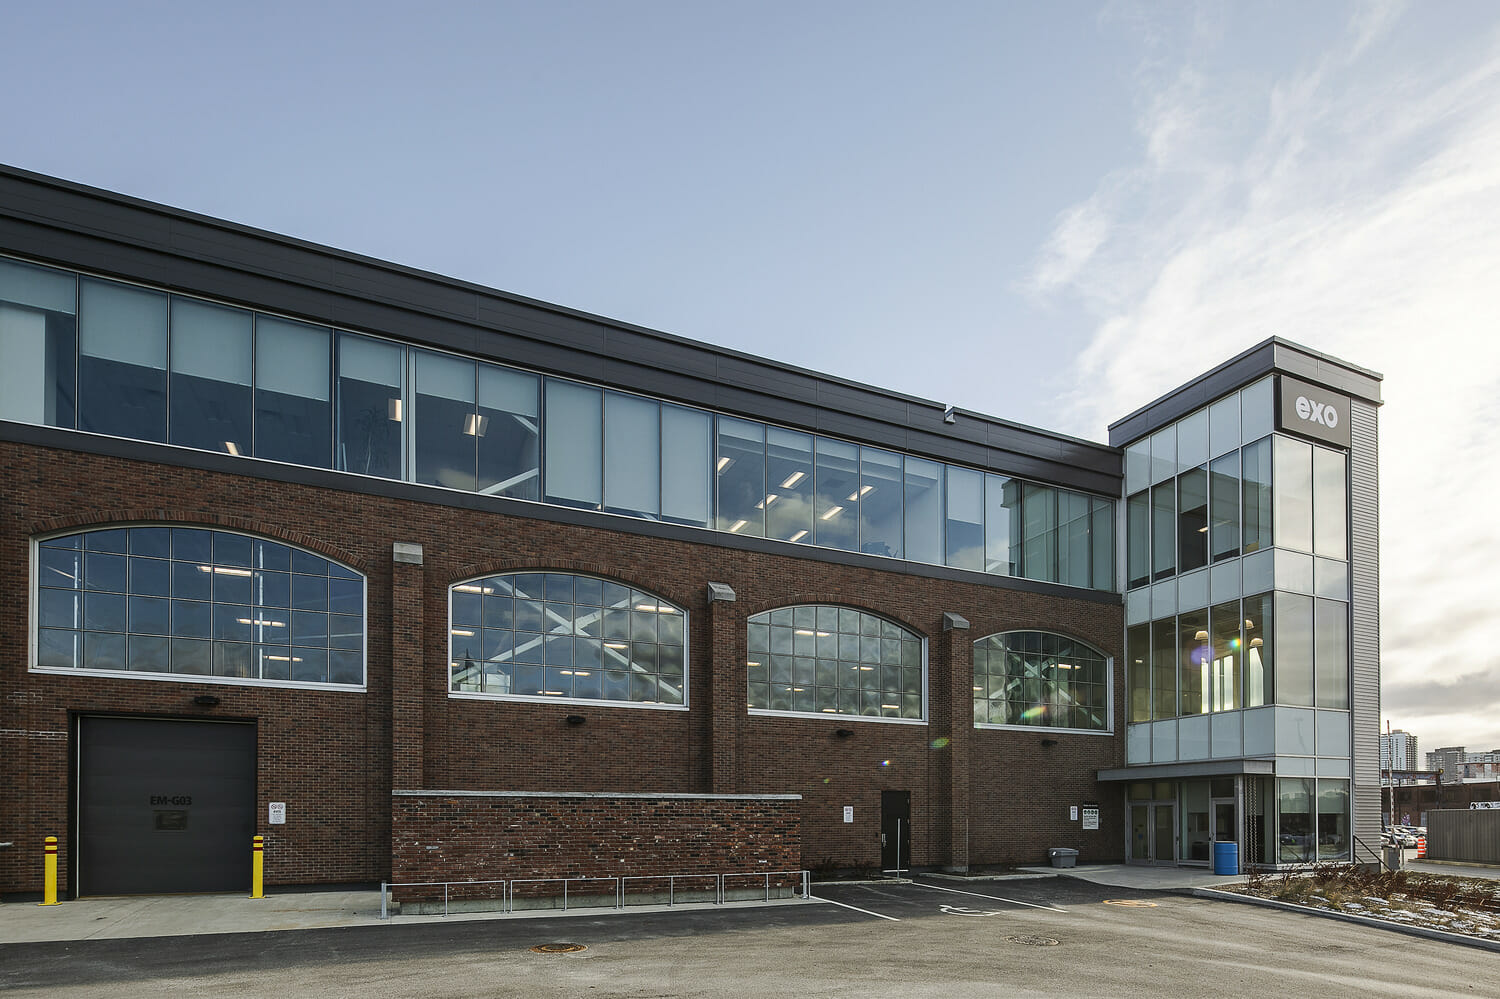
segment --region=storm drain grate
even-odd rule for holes
[[[573,953],[586,950],[587,946],[577,943],[559,942],[536,945],[528,949],[533,952],[547,954]]]
[[[1057,939],[1043,936],[1027,935],[1006,936],[1007,941],[1012,943],[1030,946],[1037,946],[1041,947],[1058,946],[1061,942]]]

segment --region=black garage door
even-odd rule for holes
[[[85,717],[79,720],[79,806],[78,894],[94,895],[249,890],[252,840],[255,830],[255,729],[251,724]]]

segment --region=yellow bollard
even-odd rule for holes
[[[49,836],[44,839],[44,899],[39,905],[59,905],[57,895],[57,837]]]
[[[253,837],[252,856],[252,883],[250,899],[264,899],[263,888],[263,862],[264,836],[257,835]]]

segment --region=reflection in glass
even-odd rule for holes
[[[1211,687],[1208,681],[1212,658],[1212,649],[1208,627],[1208,611],[1203,610],[1180,615],[1178,622],[1180,696],[1179,707],[1183,716],[1207,713],[1211,708]]]
[[[1099,650],[1064,636],[1041,632],[1012,632],[980,639],[974,643],[974,714],[977,723],[1017,725],[1103,731],[1109,729],[1108,657]]]
[[[860,484],[857,491],[842,498],[845,503],[859,502],[860,549],[863,553],[898,558],[903,557],[902,491],[902,455],[873,448],[861,447],[860,452]]]
[[[478,449],[478,490],[485,494],[532,500],[540,499],[540,427],[539,406],[540,378],[535,375],[481,362],[478,367],[477,445]]]
[[[1210,537],[1211,559],[1217,561],[1239,555],[1241,542],[1239,514],[1240,494],[1239,471],[1239,451],[1218,458],[1210,465],[1210,496],[1211,518]]]
[[[943,528],[944,517],[943,464],[907,455],[904,462],[905,504],[905,557],[911,560],[941,565],[944,557]]]
[[[338,468],[367,475],[398,479],[402,477],[402,445],[405,414],[404,375],[405,349],[398,344],[342,333],[338,337],[339,356],[338,379]]]
[[[170,443],[239,455],[251,453],[252,401],[252,313],[172,295],[171,308]]]
[[[750,709],[914,719],[925,718],[924,646],[919,636],[892,622],[858,610],[829,605],[804,605],[754,614],[747,623],[747,666],[748,702]]]
[[[1243,604],[1245,645],[1245,707],[1257,707],[1274,702],[1274,655],[1272,638],[1275,633],[1273,617],[1273,595],[1268,593],[1244,598]]]
[[[1090,497],[1068,490],[1052,490],[1056,493],[1057,525],[1055,530],[1057,557],[1057,581],[1065,585],[1089,587],[1091,583],[1090,565],[1091,545],[1089,536],[1091,521]]]
[[[1172,618],[1152,622],[1151,629],[1152,716],[1156,719],[1168,719],[1178,716],[1178,649],[1177,632]]]
[[[1241,621],[1238,600],[1213,606],[1210,613],[1212,652],[1212,660],[1205,671],[1206,675],[1208,710],[1218,712],[1238,709],[1241,705],[1240,696],[1242,652]]]
[[[316,646],[325,661],[329,645],[342,650],[336,683],[363,683],[364,582],[357,574],[309,552],[224,531],[161,527],[99,530],[50,539],[39,544],[38,616],[41,627],[37,667],[115,669],[163,673],[185,673],[279,680],[299,678],[284,665],[307,653],[306,649],[285,650],[288,643]],[[339,614],[328,614],[328,588],[337,588]],[[251,657],[250,641],[274,650],[266,655]],[[79,636],[83,641],[83,656],[77,656]]]
[[[1349,833],[1349,782],[1344,780],[1319,779],[1316,783],[1318,796],[1317,807],[1317,858],[1320,862],[1345,861],[1349,859],[1350,842]]]
[[[476,482],[477,440],[488,428],[480,422],[475,403],[475,362],[429,351],[414,350],[415,380],[412,419],[413,424],[414,474],[418,482],[472,491]]]
[[[1057,533],[1056,489],[1036,483],[1024,482],[1023,489],[1022,522],[1022,574],[1029,579],[1056,581]]]
[[[977,471],[950,465],[946,467],[947,504],[946,509],[946,565],[980,571],[985,569],[984,530],[984,474]]]
[[[599,578],[559,573],[540,574],[516,573],[486,577],[457,584],[450,589],[450,688],[452,692],[559,699],[617,701],[681,706],[686,703],[687,622],[684,610],[647,592]]]
[[[1313,448],[1314,551],[1321,556],[1336,559],[1348,558],[1346,459],[1344,453],[1323,448]]]
[[[1277,704],[1310,706],[1314,704],[1314,660],[1313,597],[1279,591],[1275,596],[1275,613],[1277,661],[1275,699]]]
[[[1313,832],[1313,780],[1301,778],[1278,778],[1277,783],[1278,790],[1279,840],[1278,860],[1282,863],[1307,863],[1315,859],[1317,846]]]
[[[166,435],[167,295],[115,283],[86,278],[82,279],[79,333],[79,429],[140,440],[164,442]]]
[[[1277,546],[1305,552],[1312,550],[1312,445],[1286,437],[1274,437],[1274,478],[1275,542]]]
[[[1175,510],[1175,480],[1170,480],[1151,489],[1152,502],[1152,561],[1153,579],[1158,580],[1173,576],[1176,567]]]
[[[1126,636],[1127,650],[1127,666],[1129,697],[1128,710],[1130,723],[1151,721],[1151,708],[1150,626],[1144,624],[1128,627]]]
[[[766,485],[765,464],[765,425],[720,415],[717,419],[717,458],[718,530],[749,536],[764,537]]]
[[[768,426],[766,440],[766,494],[765,499],[766,537],[808,544],[813,542],[814,516],[813,488],[814,483],[813,439],[810,435]]]
[[[0,259],[0,419],[67,428],[74,426],[76,323],[76,277],[72,274]]]
[[[256,457],[314,467],[329,468],[332,448],[332,408],[330,402],[330,332],[326,329],[259,315],[255,319],[256,365],[254,451]]]
[[[1316,702],[1318,707],[1347,709],[1349,705],[1349,642],[1348,605],[1340,601],[1317,598],[1315,607],[1316,619],[1315,662],[1316,668]]]
[[[1092,520],[1091,533],[1092,555],[1092,588],[1102,590],[1112,590],[1116,587],[1114,562],[1115,554],[1115,507],[1113,501],[1096,497],[1092,501]]]
[[[814,527],[815,543],[820,546],[855,552],[859,546],[859,448],[855,445],[818,436],[815,440]]]
[[[1178,569],[1182,572],[1200,568],[1208,563],[1208,477],[1206,468],[1192,468],[1178,478],[1178,512],[1177,525],[1178,547]]]
[[[1267,437],[1246,446],[1242,452],[1242,486],[1243,550],[1246,555],[1272,546],[1272,481],[1271,450],[1272,438]]]
[[[658,402],[643,397],[607,391],[604,397],[604,505],[606,511],[656,520],[660,510],[661,429]]]
[[[1150,582],[1151,568],[1150,526],[1151,522],[1150,496],[1148,491],[1143,491],[1128,498],[1126,504],[1127,526],[1127,585],[1132,588],[1145,585]]]
[[[548,377],[545,381],[545,424],[546,481],[545,496],[546,502],[597,510],[602,502],[602,398],[600,389]]]
[[[661,411],[662,437],[662,519],[670,522],[706,527],[710,526],[712,518],[712,488],[713,442],[712,417],[704,411],[663,404]]]

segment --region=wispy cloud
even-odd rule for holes
[[[1031,275],[1029,291],[1046,300],[1074,299],[1092,312],[1095,329],[1069,409],[1069,430],[1086,433],[1274,333],[1386,374],[1381,425],[1385,715],[1426,742],[1500,748],[1500,645],[1490,637],[1500,622],[1500,459],[1500,228],[1500,37],[1491,23],[1441,60],[1420,61],[1400,40],[1414,9],[1363,7],[1334,45],[1302,67],[1256,81],[1219,72],[1218,32],[1198,25],[1172,55],[1160,32],[1129,20],[1149,48],[1137,103],[1142,147],[1139,161],[1104,178],[1091,197],[1063,212]]]

